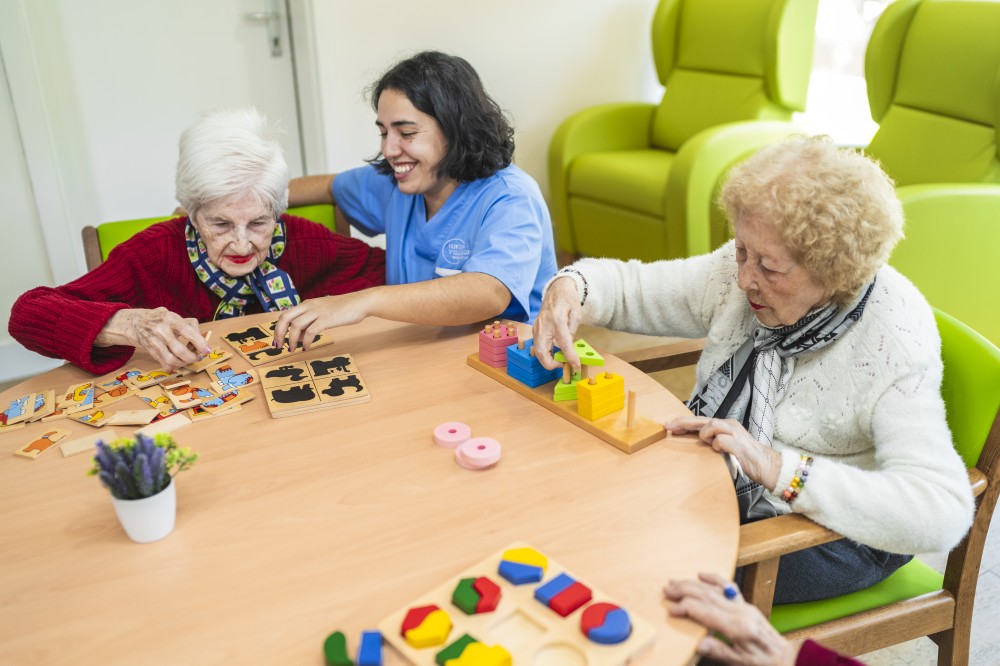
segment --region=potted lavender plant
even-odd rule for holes
[[[177,473],[189,468],[199,457],[186,448],[180,449],[170,434],[158,434],[152,438],[138,434],[135,439],[120,439],[107,442],[99,441],[93,465],[88,474],[97,476],[110,492],[115,511],[127,535],[135,542],[148,543],[164,538],[173,530],[176,512],[176,493],[172,478]]]

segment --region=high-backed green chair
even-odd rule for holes
[[[105,261],[114,247],[155,223],[174,218],[174,216],[155,217],[104,223],[96,227],[90,226],[84,227],[81,232],[87,269],[92,270]],[[288,214],[304,218],[322,224],[335,232],[335,210],[333,205],[320,204],[287,209]]]
[[[898,0],[887,7],[875,25],[867,47],[865,65],[867,91],[872,117],[880,126],[865,152],[878,159],[899,187],[926,183],[1000,183],[1000,3],[977,0]]]
[[[550,203],[559,251],[564,255],[611,256],[649,260],[687,256],[706,252],[725,241],[729,233],[713,203],[720,179],[732,164],[759,147],[787,136],[793,130],[787,122],[793,111],[804,109],[812,60],[817,0],[660,0],[653,19],[652,42],[655,68],[665,90],[661,103],[617,103],[582,110],[562,123],[551,141],[549,155]]]
[[[976,500],[976,514],[969,534],[949,555],[943,576],[916,558],[881,583],[860,592],[817,602],[771,606],[779,556],[844,537],[799,515],[791,514],[742,526],[737,566],[744,567],[744,597],[770,615],[772,624],[794,642],[810,637],[850,657],[927,635],[939,645],[938,665],[968,664],[970,627],[983,547],[1000,491],[1000,349],[948,314],[935,313],[941,337],[944,368],[942,391],[954,444],[969,469],[969,477]]]
[[[898,189],[906,217],[905,238],[896,246],[889,263],[915,283],[931,304],[952,314],[995,344],[1000,345],[1000,185],[984,184],[959,184],[955,185],[914,185]]]

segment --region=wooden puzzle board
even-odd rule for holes
[[[301,347],[295,350],[290,350],[287,345],[287,341],[281,349],[274,349],[273,344],[273,335],[277,319],[261,325],[251,326],[246,329],[235,331],[224,336],[228,344],[247,362],[253,366],[261,365],[300,354],[304,351]],[[311,345],[310,350],[334,343],[332,337],[322,334],[315,338]]]
[[[596,643],[587,638],[580,629],[580,618],[586,607],[595,602],[615,602],[612,598],[592,586],[587,579],[576,575],[551,558],[542,581],[534,584],[514,585],[496,573],[502,556],[509,549],[531,547],[523,543],[515,543],[482,560],[431,591],[392,613],[377,625],[383,637],[412,664],[419,666],[436,666],[435,655],[464,634],[468,634],[486,645],[502,645],[512,656],[513,664],[558,664],[562,666],[619,666],[625,664],[653,643],[655,632],[651,626],[626,608],[632,624],[632,631],[628,639],[618,644],[608,645]],[[449,614],[453,625],[445,644],[421,649],[412,648],[401,634],[402,623],[409,609],[434,604]],[[561,573],[565,573],[590,588],[593,595],[592,601],[563,617],[534,598],[535,589]],[[462,578],[486,576],[501,588],[501,598],[496,610],[486,613],[467,615],[452,603],[452,592]]]
[[[324,409],[342,407],[371,401],[371,396],[350,354],[342,354],[308,361],[282,363],[258,369],[265,400],[273,418],[296,415]]]
[[[469,365],[523,395],[606,442],[627,453],[632,453],[666,437],[666,432],[661,423],[636,415],[632,427],[627,427],[627,410],[621,410],[592,421],[578,414],[576,400],[557,402],[553,400],[553,381],[533,388],[509,376],[504,368],[495,368],[481,361],[478,353],[473,353],[466,358]]]

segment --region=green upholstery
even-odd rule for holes
[[[99,242],[102,260],[106,260],[110,252],[114,247],[155,223],[174,218],[174,216],[155,217],[104,223],[97,227],[97,237]],[[289,208],[286,212],[291,215],[305,218],[324,225],[334,232],[334,207],[330,205],[312,205],[293,208]]]
[[[942,392],[946,405],[948,422],[956,448],[969,468],[976,465],[1000,407],[1000,349],[973,330],[953,317],[938,310],[935,314],[941,338],[944,369]],[[827,600],[796,604],[777,605],[772,608],[771,622],[782,634],[942,589],[944,577],[916,558],[881,583],[862,591]]]
[[[890,264],[913,281],[932,305],[947,311],[994,343],[1000,345],[1000,200],[1000,185],[984,184],[916,185],[898,188],[898,193],[903,204],[906,218],[905,237],[898,245],[890,258]]]
[[[879,160],[898,186],[927,183],[985,182],[1000,183],[1000,3],[971,0],[899,0],[888,6],[874,27],[866,53],[865,71],[871,114],[880,127],[865,152]]]
[[[665,91],[660,104],[619,103],[584,109],[563,122],[554,134],[549,153],[550,202],[559,250],[574,255],[611,256],[649,260],[687,256],[707,252],[729,238],[725,222],[712,203],[721,179],[730,166],[763,145],[779,140],[794,132],[788,121],[794,110],[803,110],[812,58],[817,0],[661,0],[652,21],[653,62]]]

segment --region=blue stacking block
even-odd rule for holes
[[[533,344],[533,340],[526,340],[524,349],[518,349],[516,345],[507,346],[507,372],[509,376],[533,388],[548,383],[557,379],[561,376],[561,369],[557,368],[553,370],[545,369],[529,352]]]
[[[575,579],[564,573],[562,573],[535,589],[534,596],[538,601],[548,606],[551,600],[561,592],[575,583]]]

